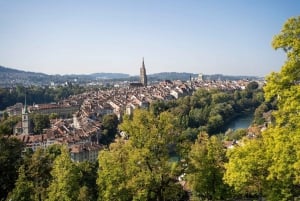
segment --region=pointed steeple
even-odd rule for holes
[[[25,100],[23,109],[22,114],[22,134],[24,134],[28,135],[30,132],[30,123],[28,110],[27,106],[26,93],[25,91]]]
[[[143,56],[142,65],[140,69],[140,83],[144,85],[142,86],[147,86],[147,78],[145,65],[144,61],[144,57]]]
[[[24,115],[26,113],[28,113],[27,103],[26,96],[26,91],[25,93],[25,99],[24,104],[23,111]]]
[[[143,56],[142,63],[142,68],[145,68],[144,59],[144,58]]]

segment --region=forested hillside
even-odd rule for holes
[[[24,103],[26,97],[27,104],[31,104],[36,103],[34,104],[44,103],[57,102],[61,100],[65,99],[71,95],[82,93],[86,90],[88,90],[87,88],[77,85],[63,86],[59,86],[55,88],[46,87],[42,87],[36,86],[26,87],[19,85],[14,88],[0,88],[0,110],[4,110],[5,108],[13,105],[17,103]]]
[[[51,146],[44,150],[38,150],[34,153],[27,151],[21,156],[23,148],[21,143],[13,138],[0,137],[0,200],[45,200],[49,201],[66,200],[118,200],[122,201],[141,200],[157,201],[212,200],[295,200],[300,197],[300,117],[299,113],[300,107],[300,38],[300,17],[288,19],[281,32],[274,37],[272,45],[276,49],[282,49],[286,52],[287,58],[280,72],[272,73],[268,76],[264,92],[257,88],[255,83],[251,83],[246,90],[230,92],[198,90],[193,95],[167,102],[156,102],[151,105],[149,110],[137,109],[132,116],[125,116],[118,128],[123,132],[123,137],[118,137],[104,149],[100,151],[97,163],[75,163],[71,161],[67,147],[59,145]],[[252,130],[257,129],[257,132],[251,131],[251,137],[248,130],[225,133],[224,126],[239,114],[255,110],[255,119]],[[271,111],[272,115],[269,121],[265,121],[264,114]],[[234,142],[230,149],[226,144],[229,140]]]

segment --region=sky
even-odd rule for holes
[[[148,0],[44,0],[0,0],[0,65],[21,70],[54,74],[85,74],[105,72],[138,75],[144,57],[147,74],[163,72],[181,72],[211,74],[264,76],[274,71],[279,71],[286,58],[284,52],[280,50],[275,51],[271,44],[273,36],[279,33],[283,25],[288,18],[300,15],[300,1],[289,0]]]

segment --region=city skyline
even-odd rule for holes
[[[264,76],[273,71],[279,71],[285,60],[285,53],[280,50],[275,51],[271,45],[272,37],[279,33],[284,23],[288,18],[299,15],[300,2],[272,0],[261,1],[257,0],[247,1],[230,0],[225,2],[217,1],[120,1],[46,1],[41,2],[33,0],[25,1],[0,1],[0,22],[2,29],[0,33],[0,65],[27,71],[40,72],[50,74],[86,74],[103,72],[122,73],[136,75],[142,59],[144,56],[148,74],[163,72],[187,72],[192,73]]]

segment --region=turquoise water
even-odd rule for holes
[[[248,128],[252,122],[253,120],[253,114],[248,114],[250,115],[244,115],[237,118],[228,124],[227,129],[231,128],[232,129],[234,130],[242,128]]]

